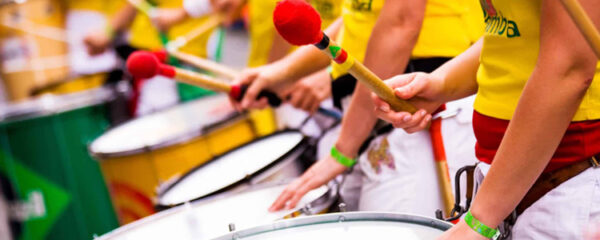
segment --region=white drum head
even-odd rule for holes
[[[179,204],[205,196],[227,187],[247,177],[256,173],[282,157],[300,144],[304,137],[300,132],[290,131],[279,133],[257,140],[217,158],[193,171],[184,177],[168,189],[160,196],[159,203],[166,206]]]
[[[451,226],[451,224],[437,220],[418,216],[389,213],[361,212],[351,212],[347,213],[329,214],[296,219],[286,220],[266,225],[228,234],[216,239],[221,240],[229,239],[250,240],[296,240],[319,239],[342,239],[349,240],[382,239],[423,240],[435,239]]]
[[[122,153],[137,152],[141,151],[147,148],[157,148],[164,145],[170,145],[184,141],[200,135],[203,129],[208,126],[221,122],[236,114],[226,95],[217,95],[204,98],[177,106],[170,109],[145,116],[128,122],[109,131],[94,141],[90,146],[90,150],[93,154],[100,155],[106,155]]]
[[[269,206],[284,189],[285,185],[265,187],[231,195],[226,194],[215,198],[173,208],[143,219],[120,228],[99,238],[105,240],[135,240],[142,239],[146,240],[159,239],[196,240],[211,239],[229,232],[229,224],[233,223],[238,230],[272,222],[290,214],[327,194],[328,188],[324,186],[311,191],[301,199],[297,209],[272,213],[268,212]]]

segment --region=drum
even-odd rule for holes
[[[69,74],[68,47],[66,43],[67,38],[64,28],[65,24],[64,11],[60,0],[29,0],[22,3],[8,5],[0,8],[1,40],[0,38],[1,74],[11,101],[19,101],[29,98],[35,89],[66,80]]]
[[[160,187],[158,195],[158,208],[167,208],[209,196],[213,194],[230,190],[244,188],[259,183],[280,181],[300,176],[309,165],[308,161],[315,158],[313,153],[312,157],[308,140],[303,134],[297,131],[285,130],[253,141],[218,157],[209,162],[194,169],[173,183]]]
[[[224,193],[211,198],[197,201],[181,206],[169,209],[127,225],[113,231],[95,240],[166,239],[195,240],[211,239],[229,232],[229,228],[246,228],[272,222],[276,220],[294,216],[316,214],[327,210],[336,199],[336,185],[332,183],[311,191],[303,197],[295,209],[271,213],[267,210],[269,206],[283,190],[287,184],[264,184],[236,193]]]
[[[439,237],[444,231],[449,229],[452,225],[449,223],[430,218],[413,215],[394,213],[362,212],[349,212],[347,213],[338,213],[284,220],[261,226],[233,232],[214,239],[217,240],[272,240],[338,239],[353,240],[376,239],[430,240]]]
[[[227,95],[215,95],[184,104],[130,121],[110,130],[93,142],[89,147],[90,153],[99,160],[102,170],[110,189],[112,198],[122,224],[130,222],[155,213],[153,199],[159,184],[182,175],[194,167],[200,165],[216,156],[250,141],[256,137],[252,121],[246,115],[236,112],[230,104]]]
[[[97,163],[87,154],[87,145],[110,126],[106,114],[106,103],[112,100],[114,91],[102,88],[88,91],[60,96],[48,95],[32,100],[10,105],[2,109],[0,127],[0,180],[3,184],[3,194],[10,205],[11,229],[16,239],[90,239],[93,235],[107,232],[119,226],[110,200],[108,191]]]

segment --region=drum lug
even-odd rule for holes
[[[311,204],[309,204],[307,205],[301,209],[301,212],[306,215],[311,215],[315,214],[313,213]]]
[[[236,228],[234,223],[229,223],[228,227],[230,232],[236,231],[235,230]]]
[[[340,212],[347,212],[347,208],[345,207],[347,207],[345,203],[343,202],[341,203],[339,203],[338,207]]]

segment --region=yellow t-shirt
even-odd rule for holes
[[[425,15],[419,37],[411,55],[414,58],[447,57],[454,57],[466,50],[472,43],[472,32],[464,26],[468,23],[468,16],[473,10],[468,7],[467,0],[428,0],[426,6]],[[362,62],[364,59],[369,38],[381,10],[384,4],[384,0],[344,0],[342,16],[344,22],[344,26],[338,40],[340,45],[351,55]],[[334,79],[342,75],[347,74],[337,64],[333,64],[332,76]]]
[[[250,24],[249,30],[250,38],[250,51],[248,59],[248,66],[255,67],[267,64],[273,40],[273,34],[277,34],[273,24],[272,15],[276,5],[277,0],[249,0]],[[341,4],[342,0],[310,0],[310,4],[318,11],[322,19],[322,28],[325,28],[335,21],[341,14]]]
[[[135,47],[145,49],[159,49],[163,47],[162,43],[159,36],[159,32],[152,24],[148,16],[141,13],[138,13],[130,29],[130,44]],[[170,28],[167,33],[168,38],[172,40],[187,33],[205,22],[209,17],[201,17],[203,18],[188,19]],[[206,57],[206,47],[211,31],[210,31],[193,40],[179,50],[184,52],[202,57]],[[158,7],[163,8],[182,8],[183,0],[154,0]]]
[[[482,114],[492,117],[507,120],[511,119],[513,115],[524,87],[535,67],[539,51],[540,17],[541,0],[518,1],[502,0],[485,0],[482,4],[485,11],[484,16],[486,24],[483,46],[480,58],[480,65],[477,77],[479,88],[475,103],[475,110]],[[600,82],[598,78],[600,74],[600,68],[597,67],[594,79],[573,119],[577,121],[600,119]]]

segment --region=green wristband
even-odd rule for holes
[[[500,234],[500,233],[497,229],[491,228],[482,223],[474,217],[473,216],[469,210],[466,214],[464,219],[468,226],[472,229],[477,232],[481,235],[489,239],[496,239]]]
[[[356,164],[356,160],[348,157],[339,152],[335,146],[333,146],[331,150],[331,155],[336,161],[344,166],[349,168],[354,166]]]

